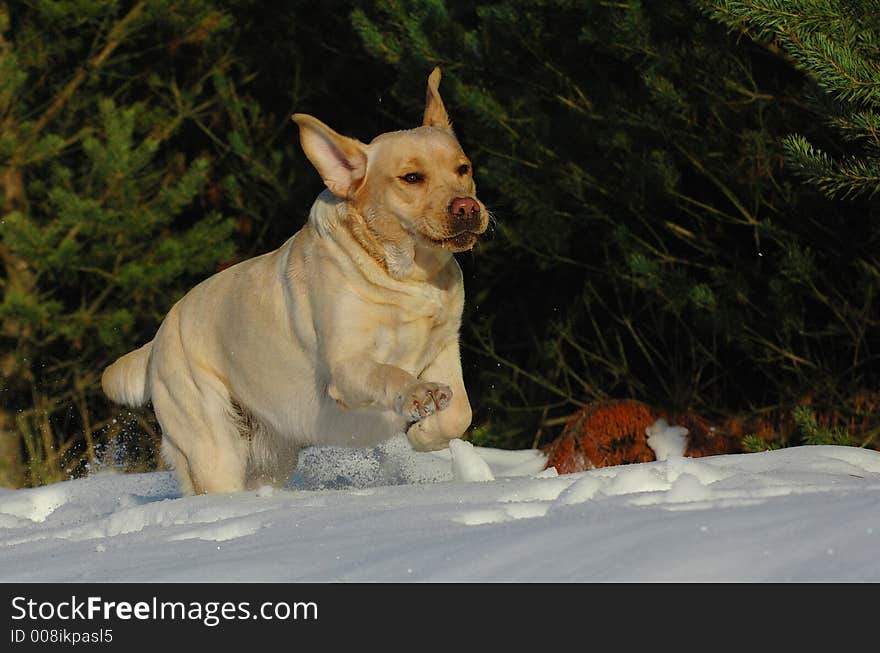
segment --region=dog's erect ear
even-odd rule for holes
[[[439,92],[439,85],[441,78],[441,72],[439,67],[435,67],[428,78],[426,100],[426,104],[423,121],[423,126],[431,126],[451,129],[449,118]]]
[[[361,185],[366,174],[367,163],[366,146],[358,140],[340,135],[318,119],[306,114],[294,114],[291,119],[299,126],[301,144],[307,157],[319,173],[328,189],[339,198],[350,199]]]

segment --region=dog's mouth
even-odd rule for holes
[[[480,235],[470,231],[465,231],[452,237],[441,239],[431,239],[433,243],[437,246],[456,252],[464,251],[472,248]]]

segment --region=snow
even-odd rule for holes
[[[456,441],[444,452],[413,453],[402,436],[376,449],[308,449],[286,488],[224,495],[181,497],[172,473],[124,474],[106,470],[85,478],[34,489],[0,491],[0,581],[880,581],[880,453],[857,448],[823,446],[801,447],[751,454],[687,458],[671,452],[665,460],[558,475],[545,467],[541,452],[491,450]]]
[[[449,442],[449,450],[451,457],[451,465],[454,480],[467,482],[486,481],[496,480],[489,466],[479,454],[471,443],[459,439],[455,439]]]
[[[687,437],[688,429],[678,426],[670,426],[665,419],[660,418],[653,425],[646,428],[648,446],[653,450],[658,461],[666,460],[674,455],[680,457],[685,455],[688,443]]]

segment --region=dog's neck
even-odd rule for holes
[[[417,245],[415,237],[410,234],[392,217],[374,215],[367,217],[325,189],[316,200],[310,212],[310,222],[321,237],[334,237],[339,243],[340,228],[351,236],[355,243],[394,280],[430,281],[435,278],[452,259],[452,254],[447,250]],[[381,238],[371,224],[382,220],[387,221],[382,231],[386,236]],[[344,248],[346,243],[340,242]]]

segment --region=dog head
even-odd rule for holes
[[[436,67],[428,78],[426,106],[422,126],[412,129],[381,134],[368,144],[340,135],[314,117],[297,113],[292,117],[299,127],[303,150],[322,178],[327,188],[347,205],[352,231],[366,249],[385,264],[393,277],[406,277],[419,249],[459,252],[471,249],[488,227],[489,214],[476,195],[472,166],[453,132],[439,91],[440,69]]]

